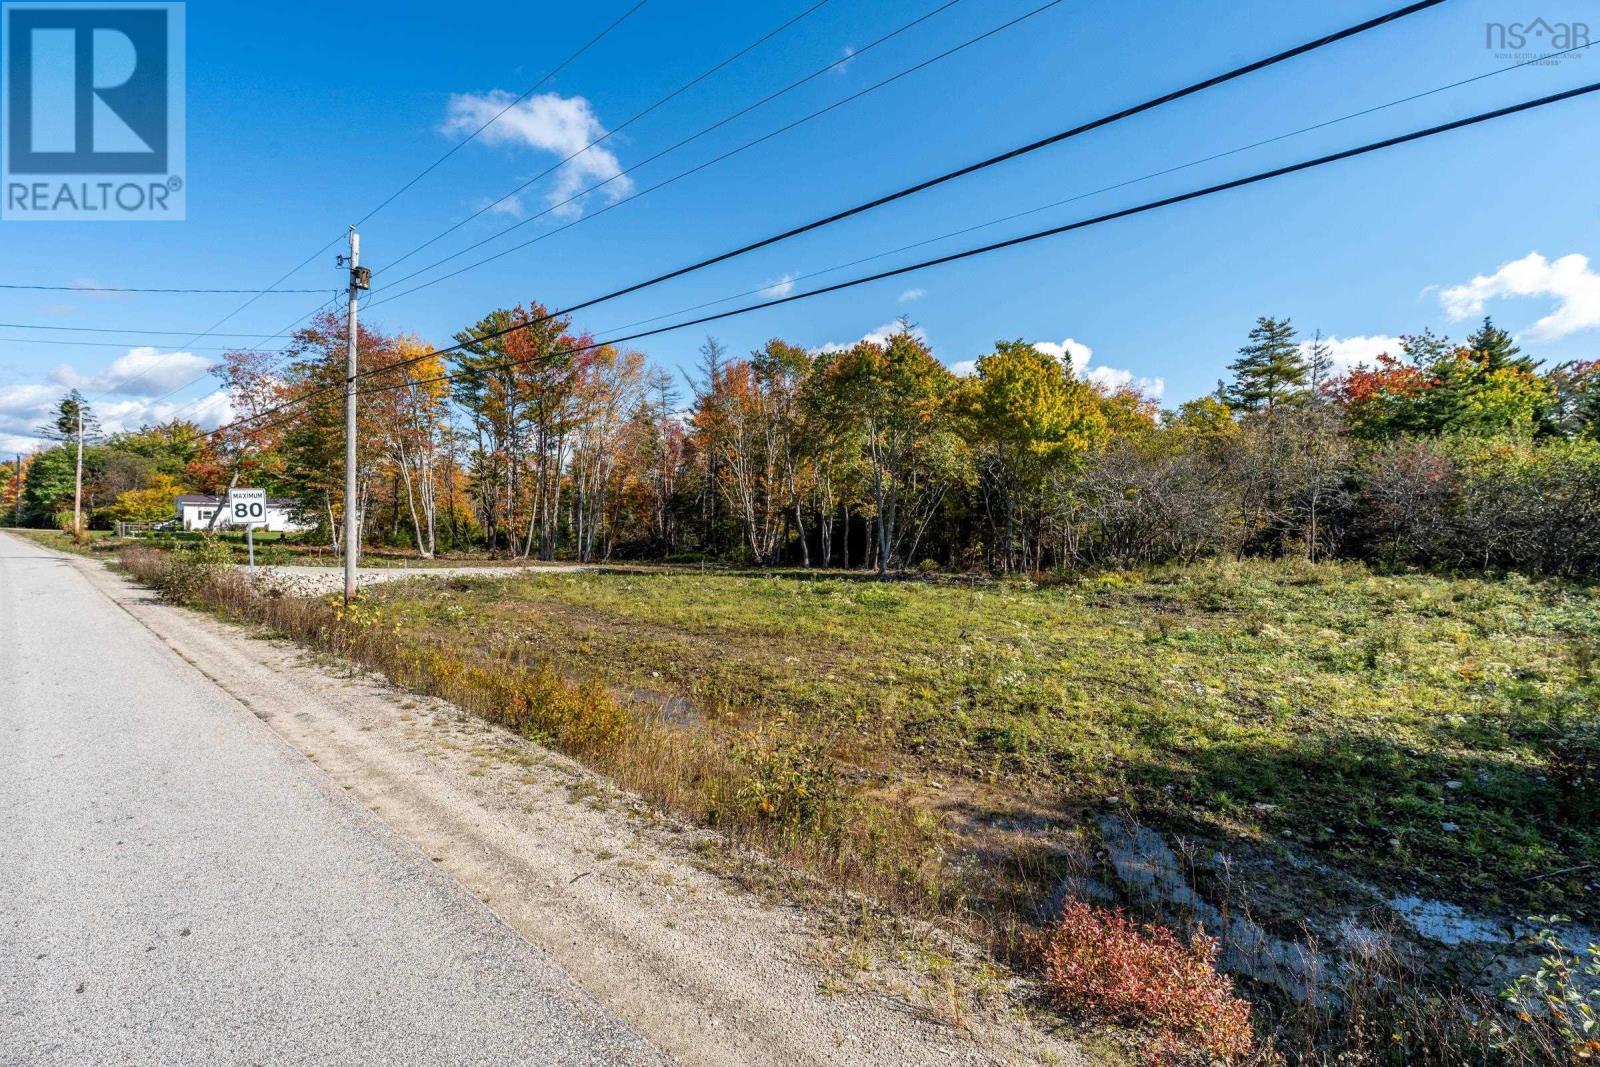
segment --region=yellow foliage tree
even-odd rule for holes
[[[104,510],[104,515],[112,521],[131,522],[153,522],[175,517],[176,513],[175,499],[186,490],[171,475],[157,474],[147,488],[127,491],[118,496],[114,503]]]

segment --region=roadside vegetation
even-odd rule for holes
[[[639,352],[613,350],[533,304],[493,312],[466,331],[449,363],[406,334],[362,328],[362,363],[385,383],[366,392],[357,436],[368,560],[569,560],[593,570],[376,586],[351,607],[254,588],[235,568],[240,545],[163,533],[120,551],[124,566],[171,597],[290,635],[582,758],[655,802],[901,920],[955,929],[1046,984],[1048,1001],[1074,1017],[1143,1020],[1154,1057],[1198,1054],[1307,1063],[1533,1063],[1593,1052],[1581,1016],[1527,1008],[1540,989],[1592,1011],[1592,983],[1561,953],[1513,960],[1507,997],[1483,987],[1493,962],[1420,934],[1416,921],[1547,916],[1557,941],[1594,922],[1600,891],[1600,605],[1600,360],[1545,367],[1488,319],[1459,343],[1422,331],[1370,365],[1345,369],[1283,319],[1258,319],[1217,392],[1164,410],[1139,390],[1096,383],[1070,346],[1001,341],[958,374],[936,358],[914,323],[843,349],[809,350],[777,338],[741,357],[708,339],[686,396]],[[218,370],[243,419],[210,436],[178,423],[97,439],[86,455],[91,523],[153,518],[176,488],[216,493],[236,480],[300,502],[308,534],[264,547],[271,563],[333,557],[343,517],[340,416],[334,405],[296,402],[339,387],[346,344],[340,320],[326,315],[297,333],[286,353],[230,352]],[[65,443],[25,460],[2,499],[38,527],[70,521],[72,448]],[[1248,997],[1254,1037],[1206,1045],[1237,1029],[1238,997]],[[58,425],[75,427],[81,398],[66,398]],[[1121,855],[1116,841],[1143,843],[1150,856]]]
[[[952,926],[1019,968],[1064,975],[1090,924],[1131,934],[1119,965],[1175,958],[1176,943],[1096,911],[1076,914],[1074,936],[1051,924],[1051,901],[1098,864],[1096,820],[1111,812],[1208,849],[1335,867],[1389,893],[1414,893],[1520,915],[1561,911],[1591,921],[1599,850],[1593,788],[1600,600],[1592,587],[1568,582],[1378,574],[1353,565],[1242,562],[1036,581],[928,578],[891,583],[800,573],[605,572],[417,582],[375,587],[350,611],[332,602],[257,595],[219,551],[169,554],[133,548],[122,556],[132,572],[182,598],[265,624],[584,759],[666,809],[702,822],[841,889],[862,891],[899,918]],[[1211,1032],[1203,1018],[1238,1018],[1225,983],[1199,982],[1174,990],[1055,986],[1052,1002],[1078,1017],[1124,1019],[1126,1006],[1147,995],[1191,1013],[1144,1018],[1161,1047]],[[1372,1009],[1439,1056],[1404,1062],[1450,1062],[1469,1045],[1512,1058],[1516,1047],[1480,1028],[1444,1037],[1445,1026],[1503,1007],[1494,997],[1462,993],[1459,1017],[1437,1010],[1449,985],[1428,974],[1429,1000]],[[1247,981],[1264,1049],[1326,1048],[1373,1035],[1303,1011]],[[1251,902],[1264,913],[1316,909],[1314,876]],[[1392,996],[1395,978],[1423,981],[1395,957],[1361,994]],[[1178,971],[1164,963],[1150,973],[1206,974],[1200,954]],[[1507,1012],[1507,1035],[1528,1029]]]

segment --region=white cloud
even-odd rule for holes
[[[174,391],[205,374],[212,361],[192,353],[182,352],[164,353],[153,347],[137,347],[115,360],[107,367],[89,376],[85,376],[69,365],[62,365],[52,372],[50,380],[67,388],[76,388],[88,395],[112,393],[137,397],[153,397]]]
[[[885,344],[889,337],[901,331],[901,324],[898,320],[881,325],[868,332],[856,341],[846,343],[830,342],[811,350],[813,354],[846,351],[863,341],[881,345]],[[912,337],[926,344],[929,340],[926,333],[920,326],[914,325],[909,330]]]
[[[788,295],[795,289],[795,280],[792,274],[786,274],[782,278],[760,291],[761,296],[769,298],[780,298]]]
[[[1059,344],[1051,342],[1037,342],[1032,346],[1037,350],[1058,360],[1065,360],[1075,373],[1082,376],[1093,355],[1092,348],[1072,338],[1066,338]]]
[[[1399,357],[1403,354],[1402,340],[1394,335],[1376,335],[1341,338],[1331,336],[1322,338],[1322,342],[1327,346],[1335,373],[1346,373],[1358,365],[1376,366],[1378,356],[1387,354]],[[1303,340],[1299,346],[1301,355],[1309,361],[1313,340]]]
[[[1489,300],[1504,297],[1548,297],[1557,301],[1556,310],[1535,323],[1526,333],[1531,340],[1555,340],[1582,330],[1600,328],[1600,275],[1590,269],[1588,257],[1573,253],[1551,261],[1535,251],[1520,259],[1502,264],[1493,275],[1476,275],[1469,283],[1441,289],[1440,300],[1447,314],[1458,320],[1482,315]]]
[[[519,196],[511,195],[502,198],[496,201],[490,201],[486,199],[480,203],[480,208],[485,214],[503,216],[518,219],[524,218],[527,214],[525,205]]]
[[[48,383],[0,385],[0,450],[28,452],[47,443],[36,431],[53,420],[58,403],[69,389],[77,388],[89,397],[91,407],[105,433],[115,433],[180,417],[210,429],[232,418],[233,412],[227,393],[217,390],[197,400],[163,397],[203,373],[210,361],[189,353],[163,353],[151,348],[136,348],[96,373],[86,374],[69,365],[58,366],[50,375]]]
[[[1060,342],[1034,342],[1033,347],[1040,352],[1067,363],[1078,377],[1108,392],[1131,388],[1153,399],[1161,399],[1166,387],[1165,378],[1137,376],[1128,370],[1106,366],[1091,366],[1093,348],[1070,337]]]
[[[905,290],[898,298],[898,303],[905,304],[913,302],[921,299],[926,296],[926,290],[919,288]]]
[[[841,56],[841,60],[837,62],[833,68],[836,73],[844,73],[851,65],[857,51],[851,46],[846,46],[842,49]]]
[[[489,145],[516,145],[549,152],[562,159],[575,156],[558,170],[547,201],[554,207],[586,188],[608,180],[602,194],[613,202],[629,193],[633,187],[631,180],[621,175],[621,165],[613,152],[605,146],[586,147],[607,134],[588,101],[581,96],[563,97],[554,93],[536,95],[519,102],[508,91],[496,90],[483,94],[452,94],[447,106],[447,117],[440,130],[447,134],[469,134],[490,122],[477,137]],[[559,215],[581,214],[580,201],[557,209]]]
[[[976,360],[963,360],[950,365],[949,369],[956,377],[969,377],[976,373]]]
[[[0,385],[0,439],[4,439],[6,452],[30,452],[41,443],[35,432],[37,428],[49,421],[50,410],[60,398],[63,391],[52,386],[36,385]]]

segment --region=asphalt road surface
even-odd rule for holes
[[[73,562],[10,535],[0,534],[0,1064],[248,1063],[659,1064],[665,1058],[591,1000],[565,973],[282,742],[238,703],[92,586]]]

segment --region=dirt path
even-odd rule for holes
[[[817,961],[841,954],[816,919],[785,903],[767,904],[708,873],[691,858],[699,832],[667,822],[638,801],[561,757],[436,701],[411,696],[370,677],[312,663],[304,650],[285,642],[251,639],[245,631],[167,604],[89,561],[72,560],[95,584],[197,668],[218,682],[273,730],[489,905],[502,919],[548,953],[602,1004],[680,1062],[693,1065],[1078,1064],[1087,1062],[1081,1050],[1011,1017],[968,1017],[961,1028],[946,1024],[942,1007],[910,970],[880,956],[843,978]]]

